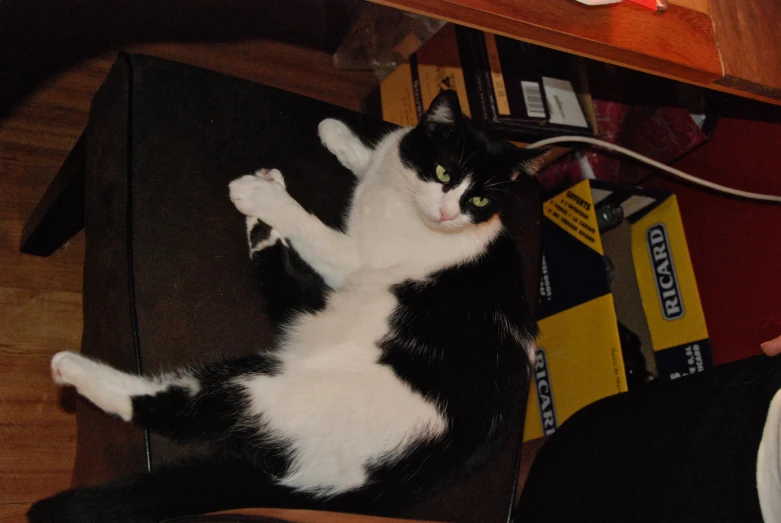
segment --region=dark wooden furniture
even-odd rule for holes
[[[342,218],[354,178],[319,142],[316,125],[325,117],[341,118],[370,140],[391,125],[302,96],[190,66],[146,56],[122,54],[94,99],[86,131],[28,224],[22,246],[28,252],[47,255],[84,223],[86,235],[84,274],[84,325],[82,352],[130,372],[168,370],[185,364],[258,350],[271,344],[273,332],[263,312],[263,301],[247,258],[245,220],[228,199],[228,181],[262,167],[274,166],[284,171],[289,192],[327,224],[336,225]],[[96,484],[128,473],[141,472],[168,460],[206,452],[204,448],[178,445],[107,416],[81,400],[77,405],[78,442],[74,485]],[[521,407],[500,450],[486,464],[421,504],[399,512],[405,517],[452,522],[497,523],[506,521],[514,505],[524,412]],[[520,187],[511,231],[522,252],[525,293],[529,303],[536,303],[539,279],[541,203],[536,181],[530,180]],[[519,404],[524,406],[528,390],[518,390]]]
[[[632,3],[592,7],[569,0],[372,0],[379,3],[477,28],[584,56],[722,91],[781,105],[781,2],[773,0],[670,0],[669,11],[658,13]]]

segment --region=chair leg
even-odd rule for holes
[[[55,178],[48,188],[24,226],[20,246],[21,252],[39,256],[49,256],[85,226],[85,137],[82,135],[64,162]]]

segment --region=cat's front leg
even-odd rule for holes
[[[288,236],[293,232],[303,215],[308,214],[287,192],[283,176],[278,169],[261,169],[252,174],[243,176],[229,183],[230,197],[236,208],[246,216],[260,219],[283,236]]]
[[[358,178],[362,178],[368,169],[373,154],[373,150],[365,145],[358,136],[354,134],[348,126],[339,120],[329,118],[322,121],[319,125],[318,130],[321,141],[331,153],[335,155],[341,164],[353,172]]]
[[[274,229],[291,244],[301,257],[306,262],[333,288],[340,288],[347,276],[359,267],[359,259],[357,249],[352,239],[348,236],[325,225],[315,216],[309,213],[296,201],[286,191],[282,174],[276,169],[262,169],[254,174],[242,176],[230,183],[230,197],[237,209],[245,215],[258,218]]]

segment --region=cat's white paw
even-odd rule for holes
[[[360,139],[352,131],[349,127],[342,122],[331,118],[323,120],[319,125],[318,130],[319,136],[323,144],[330,152],[336,156],[340,163],[358,175],[362,174],[367,169],[371,159],[372,151],[362,143]]]
[[[345,142],[353,138],[353,133],[344,123],[335,119],[329,118],[322,120],[318,126],[318,133],[322,143],[331,151],[340,146]]]
[[[283,176],[281,172],[277,169],[264,169],[257,170],[254,175],[262,178],[268,181],[278,183],[281,187],[286,189],[286,184]]]
[[[66,351],[55,354],[51,362],[51,373],[54,381],[59,385],[76,387],[77,392],[103,410],[108,413],[120,416],[123,420],[128,421],[132,419],[132,396],[157,393],[166,387],[161,383],[149,380],[142,377],[123,373],[105,364],[95,361],[73,352]]]
[[[237,209],[245,215],[260,219],[283,236],[288,236],[294,230],[298,221],[308,215],[294,199],[287,193],[283,176],[277,169],[262,169],[253,174],[240,177],[229,184],[230,197]]]
[[[86,358],[76,353],[68,351],[63,351],[54,355],[51,361],[51,373],[54,382],[60,385],[67,385],[76,386],[85,377],[87,368],[92,362]]]
[[[257,217],[268,223],[265,217],[269,212],[278,207],[280,203],[290,198],[286,191],[284,180],[281,173],[275,169],[262,169],[251,175],[245,175],[229,183],[230,197],[237,209],[245,215]]]

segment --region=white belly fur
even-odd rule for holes
[[[274,377],[255,376],[241,381],[250,395],[252,410],[273,433],[293,444],[294,454],[290,470],[280,480],[281,484],[325,496],[333,495],[359,487],[367,481],[365,466],[373,460],[401,454],[409,443],[424,438],[432,438],[444,432],[448,423],[435,406],[398,379],[389,367],[377,364],[380,352],[376,344],[388,331],[387,319],[398,303],[386,286],[361,284],[355,282],[330,298],[327,309],[315,315],[304,315],[294,323],[280,353],[282,372]]]

